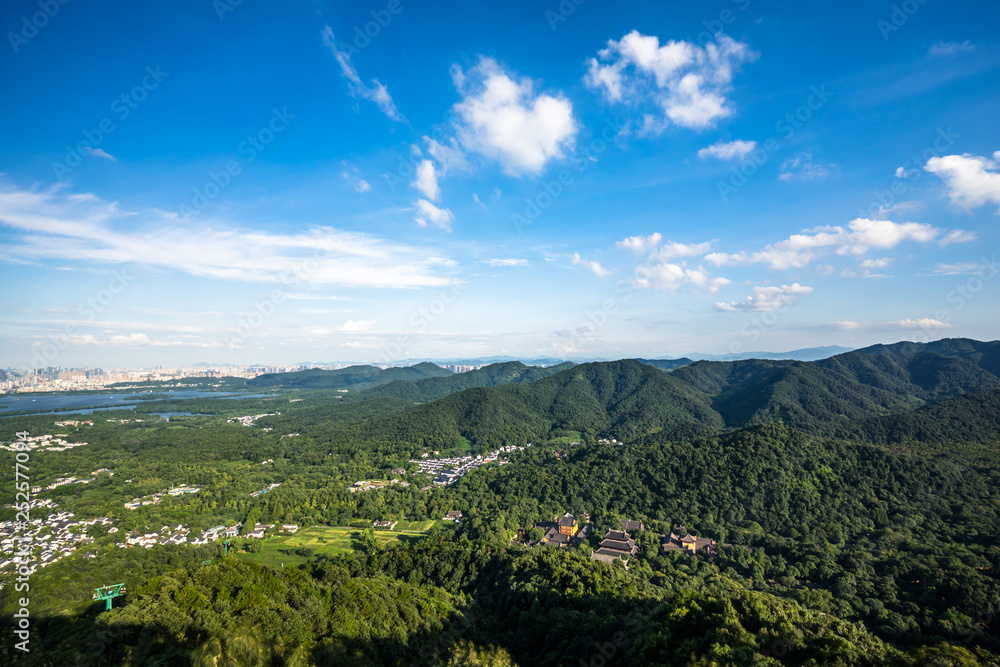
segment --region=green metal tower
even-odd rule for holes
[[[101,587],[95,589],[94,600],[106,600],[106,611],[110,611],[112,607],[112,602],[113,598],[123,595],[125,584],[123,583]]]

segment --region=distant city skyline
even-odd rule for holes
[[[9,103],[0,108],[0,366],[7,368],[191,366],[195,363],[285,365],[311,359],[378,364],[499,356],[567,359],[676,358],[692,352],[723,354],[964,337],[990,341],[997,337],[1000,188],[1000,6],[969,2],[919,4],[901,19],[891,3],[849,2],[830,7],[735,0],[695,5],[507,2],[456,7],[407,2],[242,4],[181,1],[162,6],[66,4],[37,26],[38,3],[17,0],[0,8],[6,43],[0,64]]]

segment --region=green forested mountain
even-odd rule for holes
[[[863,419],[847,424],[840,425],[832,431],[841,437],[875,443],[891,444],[913,441],[932,443],[1000,443],[1000,391],[994,390],[985,392],[966,394],[926,405],[911,412]]]
[[[313,371],[294,375],[292,389],[268,379],[268,393],[235,400],[211,397],[150,402],[72,425],[60,414],[11,417],[9,429],[66,438],[78,448],[31,450],[32,496],[55,504],[30,508],[34,519],[57,511],[112,519],[116,533],[101,524],[76,528],[94,538],[31,574],[32,654],[25,658],[0,644],[2,664],[81,665],[394,665],[523,667],[529,665],[1000,665],[1000,532],[1000,390],[990,369],[996,344],[949,340],[935,346],[903,344],[847,354],[814,363],[783,361],[697,362],[667,371],[632,359],[542,370],[507,363],[456,376],[431,365],[400,372],[444,376],[364,386],[383,377],[355,367],[333,378]],[[436,448],[449,458],[529,442],[534,446],[502,454],[506,465],[487,464],[444,486],[432,485],[409,459]],[[235,538],[226,556],[219,542],[127,546],[125,536],[166,535],[183,523],[195,534],[241,521],[270,527],[264,541]],[[628,567],[590,560],[606,530],[621,528],[623,518],[642,521]],[[589,519],[595,531],[573,547],[533,546],[546,524],[566,512]],[[0,626],[9,637],[20,601],[13,568],[0,569]],[[716,539],[716,555],[661,551],[662,535],[675,531]],[[129,590],[110,613],[89,601],[95,586],[124,582]],[[15,487],[0,489],[0,520],[14,520]],[[39,530],[36,557],[62,534],[55,525]],[[382,541],[372,523],[383,519],[405,524]],[[87,481],[46,489],[45,484],[68,474]],[[124,503],[156,494],[162,501],[128,510]],[[197,493],[172,496],[164,491],[182,484],[199,486]],[[294,536],[277,531],[283,523],[302,527]],[[463,513],[459,522],[440,521],[454,509]],[[331,389],[351,381],[348,397]],[[245,426],[240,415],[264,415]],[[156,411],[175,413],[168,423]]]
[[[453,376],[452,372],[428,362],[424,362],[410,367],[394,367],[383,370],[373,366],[358,365],[335,370],[312,369],[290,373],[266,374],[247,381],[248,385],[258,387],[278,387],[308,389],[344,389],[357,390],[390,383],[398,380],[415,381],[428,378]]]
[[[505,444],[521,444],[534,438],[546,437],[552,431],[584,431],[590,438],[595,434],[614,433],[624,438],[664,428],[712,427],[721,428],[724,424],[705,396],[688,387],[665,372],[632,360],[580,365],[534,382],[462,391],[396,416],[373,420],[353,432],[367,439],[398,441],[429,445],[454,445],[462,436],[482,448]]]
[[[690,359],[683,357],[676,359],[635,359],[641,363],[659,368],[662,370],[671,370],[685,366],[694,362]]]
[[[350,397],[354,400],[366,400],[378,397],[393,397],[416,402],[426,402],[442,398],[458,391],[471,388],[497,386],[502,384],[531,382],[573,367],[574,363],[568,362],[544,368],[526,365],[517,361],[488,365],[476,370],[439,377],[432,377],[416,381],[396,380],[390,383],[368,389]]]

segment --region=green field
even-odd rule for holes
[[[296,567],[306,562],[313,556],[322,554],[343,555],[362,548],[361,537],[362,528],[315,526],[301,529],[293,535],[279,534],[262,540],[263,549],[259,554],[239,552],[237,557],[277,567],[291,566]],[[445,522],[433,520],[411,522],[399,522],[394,531],[382,530],[375,530],[375,537],[386,547],[419,541],[434,524],[440,524]],[[312,550],[312,556],[304,556],[294,552],[306,547]]]

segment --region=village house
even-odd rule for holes
[[[443,519],[449,521],[459,521],[462,517],[462,511],[447,511]]]
[[[397,524],[397,521],[391,520],[377,520],[373,522],[373,529],[393,530]]]

